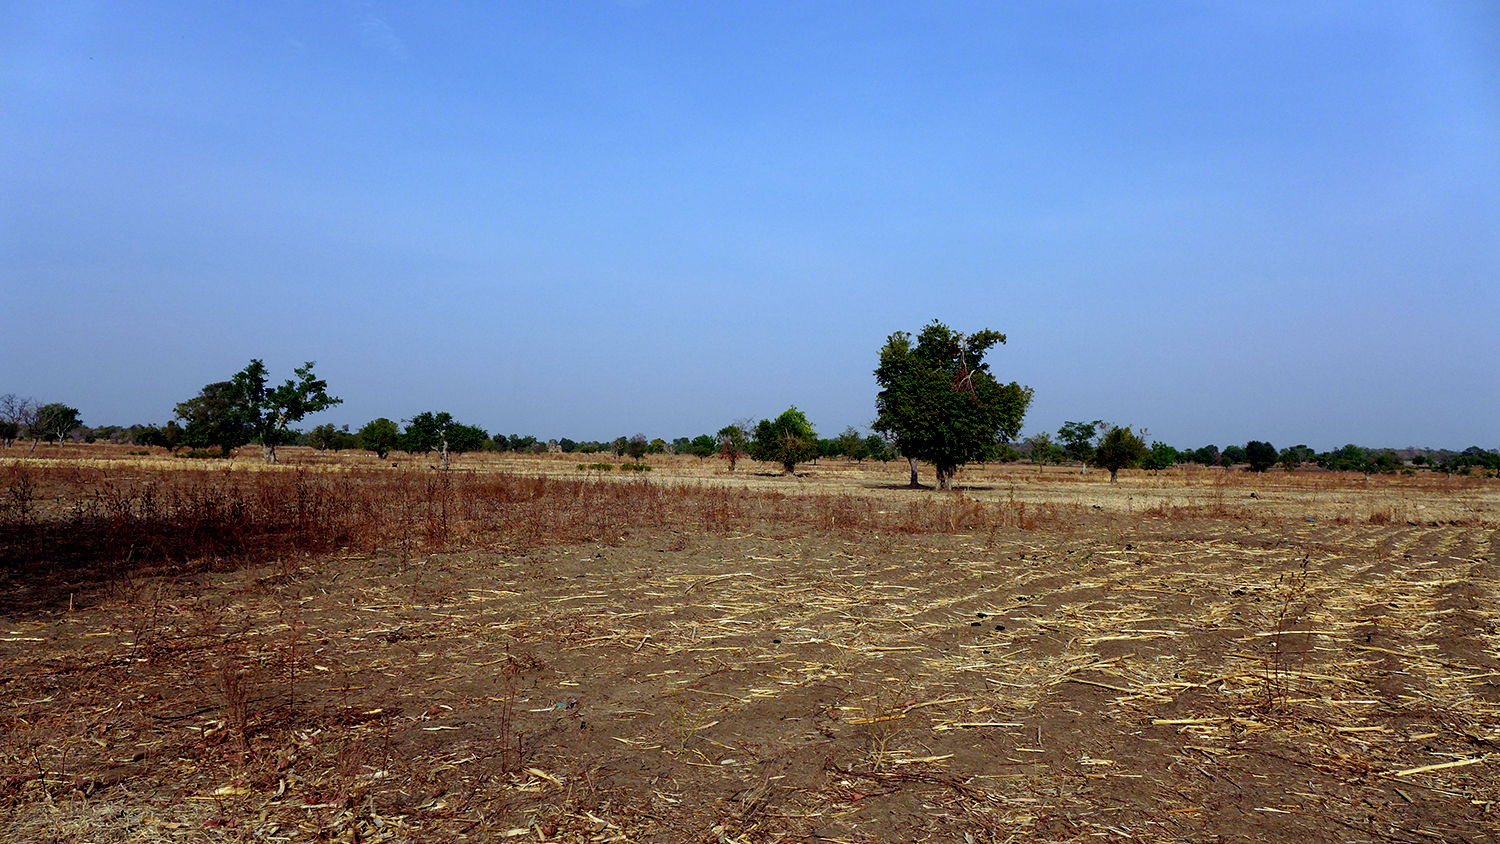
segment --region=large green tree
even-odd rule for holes
[[[1118,471],[1123,468],[1139,465],[1147,455],[1147,448],[1143,439],[1134,433],[1130,427],[1121,427],[1111,426],[1106,428],[1094,450],[1094,461],[1096,465],[1109,471],[1111,483],[1117,481]]]
[[[342,403],[342,399],[328,395],[326,381],[315,376],[313,369],[315,362],[310,361],[294,370],[296,380],[289,379],[279,386],[267,386],[267,369],[261,360],[253,358],[249,365],[231,379],[239,412],[251,434],[251,440],[262,446],[265,463],[276,463],[276,447],[294,442],[297,436],[289,427],[310,414],[322,411]]]
[[[308,415],[342,403],[341,399],[328,395],[326,382],[313,374],[314,361],[295,369],[296,380],[289,379],[279,386],[269,386],[264,362],[253,358],[249,365],[226,382],[218,382],[205,386],[198,397],[177,405],[176,415],[187,423],[184,440],[193,447],[218,445],[226,457],[233,448],[251,441],[261,444],[266,463],[276,463],[276,447],[294,442],[298,436],[289,427]]]
[[[749,455],[757,460],[782,464],[786,473],[793,473],[796,463],[812,459],[818,454],[818,437],[805,415],[793,406],[773,420],[761,420],[757,425],[749,447]]]
[[[1014,382],[1003,386],[994,378],[983,358],[992,346],[1005,343],[1005,335],[986,329],[967,336],[935,321],[923,329],[914,343],[910,334],[898,331],[890,336],[881,351],[879,366],[875,372],[878,385],[876,430],[888,434],[911,467],[911,485],[919,487],[916,460],[924,460],[934,465],[939,487],[946,488],[959,465],[993,456],[997,438],[1011,439],[1017,436],[1034,392]]]
[[[233,381],[214,382],[203,387],[198,396],[176,405],[175,416],[185,422],[181,440],[183,444],[195,449],[218,447],[224,457],[228,457],[233,449],[250,442],[253,434],[244,416],[242,399]]]

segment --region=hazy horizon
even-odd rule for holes
[[[345,404],[303,422],[351,425],[439,410],[494,432],[603,441],[639,432],[669,440],[800,407],[825,437],[874,419],[874,366],[887,335],[939,320],[961,332],[991,328],[1009,337],[987,357],[995,376],[1036,390],[1022,435],[1094,418],[1133,426],[1181,449],[1267,440],[1280,447],[1500,448],[1500,9],[1485,3],[1079,3],[1067,5],[603,2],[509,7],[389,4],[0,3],[0,332],[0,391],[78,406],[87,425],[166,422],[176,404],[261,357],[278,383],[309,359]]]

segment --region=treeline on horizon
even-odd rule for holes
[[[0,442],[8,449],[18,440],[30,439],[33,452],[39,442],[110,442],[162,448],[191,457],[229,457],[238,446],[259,444],[267,463],[275,463],[278,446],[301,445],[323,450],[367,450],[382,458],[395,451],[416,455],[437,452],[445,469],[451,455],[483,451],[613,455],[637,460],[656,453],[725,458],[732,469],[741,457],[780,464],[790,473],[797,463],[826,458],[888,461],[902,456],[911,460],[912,486],[917,485],[917,460],[936,465],[940,487],[966,462],[1028,462],[1037,465],[1072,463],[1109,469],[1112,481],[1120,468],[1166,469],[1180,464],[1292,471],[1310,463],[1327,470],[1372,473],[1414,472],[1419,468],[1467,475],[1477,468],[1487,476],[1500,475],[1500,451],[1473,446],[1464,450],[1367,448],[1352,444],[1320,454],[1303,443],[1279,450],[1267,441],[1181,450],[1160,441],[1145,443],[1146,431],[1098,420],[1063,423],[1056,433],[1040,432],[1016,441],[1033,391],[1016,383],[1001,386],[982,359],[989,348],[1005,341],[1005,335],[987,330],[964,335],[935,320],[916,336],[896,331],[881,350],[875,433],[864,435],[851,426],[834,438],[819,437],[810,421],[794,405],[774,419],[734,421],[714,433],[666,440],[639,433],[607,441],[541,440],[534,435],[498,434],[457,420],[447,412],[424,412],[399,422],[380,416],[355,431],[328,423],[300,432],[293,424],[342,403],[308,361],[281,385],[271,383],[264,362],[257,358],[227,380],[204,385],[198,395],[175,405],[174,419],[163,425],[85,426],[77,409],[59,402],[45,404],[13,394],[0,395]]]
[[[303,431],[291,430],[285,443],[327,451],[364,450],[385,457],[388,453],[427,454],[440,448],[431,431],[444,416],[450,419],[449,452],[604,454],[633,459],[660,454],[685,455],[704,459],[720,455],[725,432],[667,439],[636,434],[607,441],[558,438],[544,440],[534,435],[492,434],[477,426],[454,425],[448,414],[423,413],[402,424],[381,417],[356,430],[328,423]],[[1239,466],[1262,471],[1278,466],[1287,471],[1311,464],[1327,470],[1372,473],[1390,473],[1423,469],[1467,475],[1477,470],[1500,474],[1500,452],[1473,446],[1463,450],[1412,448],[1370,448],[1351,444],[1323,453],[1301,444],[1273,451],[1275,458],[1265,463],[1265,450],[1247,449],[1251,444],[1218,447],[1212,444],[1193,449],[1179,449],[1158,441],[1151,443],[1139,468],[1158,470],[1180,465],[1229,468]],[[77,411],[64,405],[41,405],[12,395],[0,396],[0,444],[9,449],[18,441],[91,443],[98,442],[161,448],[196,457],[220,457],[202,437],[192,436],[175,420],[163,425],[140,424],[87,426],[78,421]],[[1017,442],[997,442],[991,462],[1042,465],[1087,464],[1088,441],[1077,437],[1079,423],[1069,422],[1057,433],[1035,434]],[[815,458],[891,461],[902,455],[880,434],[863,435],[851,427],[834,438],[818,438]],[[43,407],[51,410],[29,423]],[[742,431],[753,427],[746,423],[738,423]],[[1249,451],[1258,451],[1253,462]]]

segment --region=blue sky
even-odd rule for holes
[[[346,402],[307,424],[443,411],[492,431],[552,437],[691,436],[798,405],[826,437],[874,418],[874,365],[886,336],[938,319],[963,332],[992,327],[1010,338],[988,358],[997,375],[1035,388],[1026,434],[1095,417],[1137,426],[1178,447],[1268,439],[1278,445],[1500,447],[1500,13],[1495,3],[1157,3],[579,2],[0,3],[0,390],[78,406],[87,424],[166,422],[174,405],[261,357],[278,381],[307,359]]]

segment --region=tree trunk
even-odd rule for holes
[[[1112,468],[1110,471],[1110,482],[1113,483],[1117,482],[1117,476],[1118,470]]]
[[[276,447],[274,443],[268,444],[263,443],[263,455],[265,464],[276,464]]]
[[[445,438],[441,442],[440,457],[442,469],[446,471],[449,467],[449,455],[448,444]]]
[[[936,473],[938,488],[943,490],[947,490],[951,488],[951,482],[955,469],[950,467],[937,467]]]
[[[916,488],[920,487],[917,466],[917,459],[909,456],[910,476],[910,480],[909,487]]]

